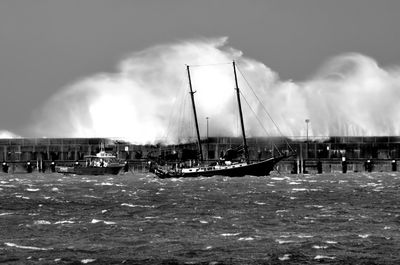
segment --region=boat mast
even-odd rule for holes
[[[195,123],[197,136],[198,144],[198,149],[200,153],[200,161],[203,161],[203,155],[202,151],[200,135],[199,131],[199,127],[197,117],[196,108],[194,98],[194,93],[196,93],[197,92],[193,92],[192,87],[191,78],[190,74],[189,65],[187,65],[187,72],[188,76],[189,84],[191,99],[193,110]]]
[[[233,61],[233,65],[235,81],[237,98],[238,105],[240,118],[242,134],[243,139],[244,153],[246,162],[249,163],[249,158],[248,149],[245,132],[243,117],[241,105],[240,94],[237,77],[236,70],[236,66],[235,61]]]

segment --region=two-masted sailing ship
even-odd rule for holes
[[[234,60],[233,63],[233,67],[236,89],[237,102],[238,106],[243,142],[243,158],[241,162],[221,161],[207,165],[203,160],[202,153],[201,142],[197,117],[196,108],[192,86],[189,66],[187,66],[187,71],[194,119],[195,123],[200,160],[198,166],[179,168],[181,167],[176,167],[167,169],[156,165],[152,166],[151,170],[160,178],[198,177],[200,176],[209,177],[218,175],[222,176],[237,177],[241,177],[246,175],[261,176],[266,176],[272,171],[277,163],[288,156],[284,154],[260,161],[255,162],[251,162],[249,158],[248,145],[247,145],[241,102],[240,93],[236,71],[236,65]]]

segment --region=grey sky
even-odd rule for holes
[[[8,130],[27,137],[23,130],[26,123],[30,123],[32,111],[45,103],[51,95],[80,78],[102,72],[113,72],[120,59],[132,52],[139,51],[153,45],[194,38],[228,36],[230,45],[244,52],[245,56],[253,58],[264,63],[284,79],[304,80],[311,76],[330,57],[349,52],[357,52],[372,57],[382,66],[400,65],[399,45],[400,41],[400,1],[395,0],[239,0],[33,0],[0,0],[0,130]]]

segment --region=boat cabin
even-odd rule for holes
[[[119,163],[118,159],[113,155],[104,151],[101,151],[95,155],[88,155],[84,157],[86,162],[86,166],[89,167],[108,167],[114,165],[118,165]]]

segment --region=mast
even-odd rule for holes
[[[236,65],[234,60],[233,62],[233,67],[235,80],[237,99],[239,111],[241,126],[243,140],[244,152],[246,162],[249,163],[249,158],[248,149],[245,132],[243,117],[241,105],[240,94],[237,77],[236,70]]]
[[[197,117],[196,108],[194,98],[194,93],[192,89],[191,78],[190,74],[189,65],[187,65],[187,72],[188,76],[189,84],[191,99],[193,110],[194,117],[196,129],[198,145],[198,149],[200,153],[200,161],[203,161],[203,155],[202,151],[200,135],[199,131],[199,127]]]

